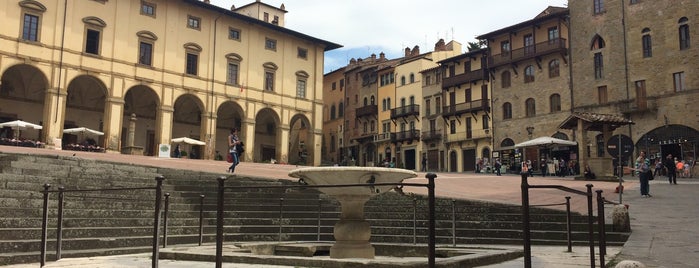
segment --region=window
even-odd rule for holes
[[[23,24],[22,39],[28,41],[32,41],[36,42],[40,40],[38,40],[39,26],[39,16],[34,15],[30,14],[25,14]]]
[[[267,38],[265,40],[265,47],[266,49],[276,51],[277,45],[277,41],[273,39]]]
[[[369,123],[365,122],[363,124],[363,134],[366,134],[368,131],[368,124]]]
[[[683,17],[678,21],[679,25],[679,44],[680,50],[684,50],[689,48],[690,46],[690,35],[688,21],[687,17]]]
[[[468,103],[472,101],[472,92],[471,88],[468,88],[464,90],[465,102]]]
[[[472,123],[472,119],[471,117],[467,117],[465,121],[466,129],[466,137],[467,139],[471,139],[472,137],[472,129],[473,131]]]
[[[304,48],[300,48],[300,46],[297,51],[297,57],[303,59],[307,59],[308,54],[308,50]]]
[[[528,65],[530,66],[525,67],[524,72],[524,82],[527,83],[533,82],[535,81],[534,72],[534,68],[532,65]]]
[[[410,83],[414,83],[415,81],[415,75],[412,73],[409,75]]]
[[[640,81],[635,81],[636,97],[636,104],[637,108],[642,110],[646,108],[647,106],[646,91],[645,80],[638,80]]]
[[[375,96],[372,95],[370,98],[370,103],[371,105],[375,105],[376,101],[375,103]]]
[[[99,30],[91,29],[87,29],[86,35],[85,52],[90,54],[99,55],[100,41],[100,36],[101,32]]]
[[[484,114],[483,116],[482,114],[482,125],[483,129],[489,129],[489,116]]]
[[[602,36],[596,35],[593,39],[591,50],[598,50],[604,48],[606,44],[603,38],[600,37]]]
[[[401,76],[401,85],[405,85],[406,84],[406,80],[405,76]]]
[[[535,100],[532,98],[530,98],[525,101],[525,111],[526,117],[532,117],[536,116],[536,111]]]
[[[441,97],[436,97],[435,100],[435,106],[436,114],[441,114],[441,108],[442,110],[441,103]]]
[[[387,101],[388,100],[384,99],[382,101],[382,111],[386,111],[387,107]]]
[[[338,115],[339,117],[343,117],[344,115],[344,106],[343,102],[340,102],[338,108]]]
[[[511,119],[512,117],[512,108],[511,103],[507,102],[503,104],[503,119]]]
[[[238,85],[239,69],[239,62],[229,61],[227,67],[227,83],[233,85]]]
[[[599,52],[594,54],[594,73],[595,79],[602,79],[603,77],[603,56],[601,52]]]
[[[153,44],[146,41],[140,41],[139,46],[139,56],[138,63],[143,65],[152,66],[152,64]]]
[[[387,109],[392,109],[392,105],[391,98],[387,98]]]
[[[559,77],[560,75],[560,65],[558,60],[556,59],[555,59],[549,62],[549,78]]]
[[[155,4],[144,1],[141,1],[141,13],[139,14],[154,17],[155,17],[156,13],[156,6]]]
[[[367,97],[364,97],[363,100],[363,106],[367,106],[369,103],[369,101]]]
[[[296,85],[297,93],[297,97],[300,98],[306,98],[306,89],[307,81],[310,76],[304,71],[300,71],[296,72],[297,81]]]
[[[197,75],[198,73],[198,54],[187,52],[186,55],[186,74],[193,75]]]
[[[551,27],[549,28],[548,29],[548,39],[550,43],[559,39],[559,32],[557,27]]]
[[[456,132],[456,121],[454,120],[450,120],[450,134],[455,134]]]
[[[524,50],[524,54],[526,55],[530,55],[535,53],[536,51],[535,49],[534,38],[532,34],[527,34],[523,36]]]
[[[561,99],[559,94],[552,94],[550,97],[550,112],[557,112],[561,111]]]
[[[263,14],[263,19],[265,22],[269,22],[269,13],[265,12]]]
[[[636,4],[640,2],[640,0],[630,0],[630,4]]]
[[[336,143],[334,135],[330,135],[330,152],[335,152],[336,150]]]
[[[501,80],[502,80],[501,84],[502,88],[509,88],[511,85],[511,75],[509,71],[504,71],[501,75]]]
[[[266,69],[265,73],[264,78],[265,76],[264,85],[264,89],[268,91],[274,91],[274,79],[275,73],[271,71],[267,71]]]
[[[331,106],[330,113],[330,119],[333,120],[336,118],[336,108],[334,104]]]
[[[234,40],[239,41],[241,40],[241,32],[239,29],[233,28],[229,28],[228,37],[230,40]]]
[[[200,18],[189,15],[188,16],[187,27],[193,29],[200,30],[200,23],[201,19]]]
[[[683,72],[678,72],[673,74],[674,88],[676,92],[683,91],[687,89],[686,87],[685,80],[685,73]]]
[[[503,41],[500,43],[501,53],[504,56],[509,55],[510,50],[511,52],[510,42],[508,41]]]
[[[604,1],[602,0],[593,0],[593,14],[595,14],[595,15],[603,13],[605,11],[604,8]]]
[[[431,115],[431,101],[430,99],[426,99],[425,102],[426,115],[429,116]]]
[[[601,104],[606,104],[608,101],[607,87],[605,86],[601,86],[597,88],[598,96],[598,103]]]
[[[645,27],[642,31],[642,41],[643,57],[646,58],[652,57],[652,45],[651,40],[650,29]]]

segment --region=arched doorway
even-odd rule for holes
[[[456,151],[452,150],[449,154],[449,163],[450,163],[449,167],[449,171],[452,172],[456,172],[458,171],[457,162],[457,155]]]
[[[636,150],[646,150],[649,158],[654,159],[660,157],[664,158],[670,153],[679,160],[694,161],[697,159],[697,151],[699,144],[699,131],[687,126],[681,125],[666,125],[650,131],[641,137],[636,143]]]
[[[309,120],[305,115],[297,114],[291,119],[290,123],[289,144],[290,142],[289,153],[289,163],[297,163],[301,165],[312,165],[314,158],[313,134],[312,127]]]
[[[238,134],[241,141],[246,141],[244,136],[246,132],[243,128],[242,118],[245,118],[244,113],[241,107],[237,102],[229,101],[224,103],[218,108],[216,124],[216,138],[215,159],[219,160],[223,160],[225,155],[228,153],[228,138],[231,128],[235,127],[240,130]],[[240,161],[244,161],[244,157],[245,153],[240,155]],[[252,146],[246,146],[248,150],[253,150]]]
[[[133,141],[133,146],[144,148],[144,154],[150,155],[154,155],[155,149],[155,134],[157,129],[158,112],[160,108],[160,103],[157,95],[150,87],[140,85],[132,87],[128,90],[124,98],[124,113],[122,121],[121,138],[121,145],[122,149],[131,145],[128,140],[128,134],[131,121],[132,115],[136,117]]]
[[[280,144],[280,134],[281,129],[279,128],[280,122],[278,115],[273,109],[265,108],[260,110],[256,116],[255,123],[255,142],[253,156],[253,160],[257,162],[263,161],[268,162],[273,159],[276,161],[285,161],[286,156],[279,155],[280,151],[276,150],[282,146],[289,146]]]
[[[201,133],[205,133],[202,128],[206,125],[202,123],[202,119],[203,103],[196,96],[189,94],[184,94],[177,98],[174,104],[172,136],[173,138],[180,137],[187,137],[207,142],[207,141],[201,139]],[[188,159],[204,159],[204,147],[196,145],[185,145]]]
[[[5,122],[17,120],[23,120],[32,123],[41,125],[48,120],[43,118],[44,112],[44,105],[48,81],[46,77],[40,70],[33,66],[25,64],[20,64],[9,68],[3,73],[0,79],[0,122]],[[47,140],[42,130],[27,130],[20,133],[22,138],[43,141]],[[9,138],[14,138],[15,132],[10,128],[0,129],[0,137]]]
[[[87,75],[81,75],[72,80],[69,84],[67,89],[68,93],[66,99],[65,119],[63,125],[63,129],[81,127],[85,127],[103,132],[104,123],[105,105],[107,90],[106,86],[101,81],[94,77]],[[98,145],[106,148],[104,136],[89,136],[68,134],[64,134],[62,139],[63,149],[69,144]]]

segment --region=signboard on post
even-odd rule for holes
[[[608,140],[606,145],[607,151],[612,157],[616,158],[620,157],[620,153],[622,158],[627,158],[633,155],[634,147],[633,142],[631,138],[625,135],[614,135]]]

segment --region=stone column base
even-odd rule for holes
[[[338,259],[347,258],[358,258],[375,259],[375,249],[369,242],[365,241],[336,241],[334,245],[330,249],[330,258]]]

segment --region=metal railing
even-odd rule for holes
[[[216,255],[215,260],[216,264],[216,268],[221,268],[223,261],[223,233],[225,197],[225,191],[235,189],[250,189],[252,188],[259,189],[266,188],[271,189],[310,188],[333,188],[356,187],[392,186],[427,187],[428,193],[428,267],[435,268],[436,253],[435,246],[436,241],[435,222],[435,179],[437,175],[429,172],[426,176],[428,184],[410,183],[378,183],[356,184],[320,185],[273,185],[251,186],[225,186],[225,182],[228,177],[223,176],[218,178],[217,202],[216,237]],[[282,205],[280,205],[280,216],[282,213]],[[282,203],[283,197],[280,201]]]
[[[163,196],[162,191],[162,185],[165,177],[159,176],[155,178],[156,182],[156,187],[150,187],[115,188],[93,189],[81,189],[67,190],[63,187],[58,187],[58,190],[50,190],[51,184],[45,184],[42,192],[43,198],[42,225],[40,251],[40,266],[43,267],[46,263],[47,239],[48,227],[49,195],[52,193],[58,193],[58,206],[56,238],[56,260],[61,260],[61,254],[63,227],[63,216],[65,193],[78,192],[103,192],[108,191],[112,192],[117,191],[150,190],[155,190],[154,219],[152,241],[152,267],[157,268],[159,256],[159,242],[161,205]]]

